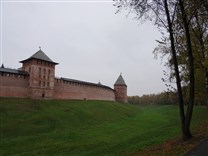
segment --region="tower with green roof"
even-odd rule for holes
[[[21,61],[19,62],[23,64],[21,69],[29,73],[30,77],[29,78],[29,91],[30,91],[29,95],[31,95],[31,98],[49,98],[53,97],[54,86],[55,76],[55,65],[59,64],[57,63],[52,61],[41,49],[27,59]]]
[[[122,76],[122,74],[120,74],[117,80],[114,85],[115,95],[115,101],[121,102],[125,102],[126,104],[127,100],[127,86]]]

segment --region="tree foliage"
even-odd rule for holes
[[[184,139],[188,139],[192,137],[190,130],[190,126],[194,104],[195,101],[200,101],[200,103],[206,103],[207,99],[208,88],[207,87],[208,83],[207,62],[207,51],[208,47],[207,40],[207,28],[208,12],[207,7],[208,2],[205,0],[139,0],[115,0],[115,6],[117,6],[119,12],[123,9],[129,10],[129,14],[132,13],[136,15],[136,19],[141,20],[149,20],[153,22],[158,28],[162,34],[162,38],[156,42],[158,42],[158,47],[154,51],[155,54],[159,54],[163,57],[166,56],[167,60],[165,65],[169,67],[170,71],[168,75],[168,80],[176,82],[178,99],[180,114],[182,134]],[[187,109],[185,112],[184,105],[187,101]]]
[[[163,93],[153,94],[138,96],[129,96],[128,99],[128,103],[136,105],[176,105],[178,103],[177,98],[177,93],[175,92],[161,92]]]

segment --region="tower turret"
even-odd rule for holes
[[[127,86],[121,74],[120,74],[117,80],[114,85],[115,95],[115,100],[119,102],[127,102]]]
[[[20,61],[23,65],[22,66],[22,70],[27,71],[29,74],[29,83],[30,93],[29,93],[31,98],[49,98],[53,97],[54,82],[55,74],[55,65],[59,64],[57,63],[52,61],[41,49],[38,51],[33,55],[27,59]]]

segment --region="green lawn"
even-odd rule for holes
[[[0,118],[1,122],[0,127],[0,135],[1,139],[0,146],[0,155],[56,155],[87,155],[91,156],[100,155],[127,155],[143,149],[148,146],[161,143],[166,140],[180,135],[180,126],[178,108],[177,106],[135,106],[128,104],[122,104],[113,102],[99,101],[79,101],[57,100],[44,100],[16,99],[0,98]],[[208,110],[202,107],[195,107],[192,126],[197,126],[208,118]]]

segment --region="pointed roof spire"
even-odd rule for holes
[[[29,60],[34,59],[42,60],[48,62],[55,64],[59,64],[55,62],[54,62],[42,51],[40,45],[39,48],[41,50],[38,51],[30,57],[27,59],[19,62],[21,62],[22,63]]]
[[[114,85],[123,85],[127,86],[122,76],[122,74],[121,72],[117,80]]]

